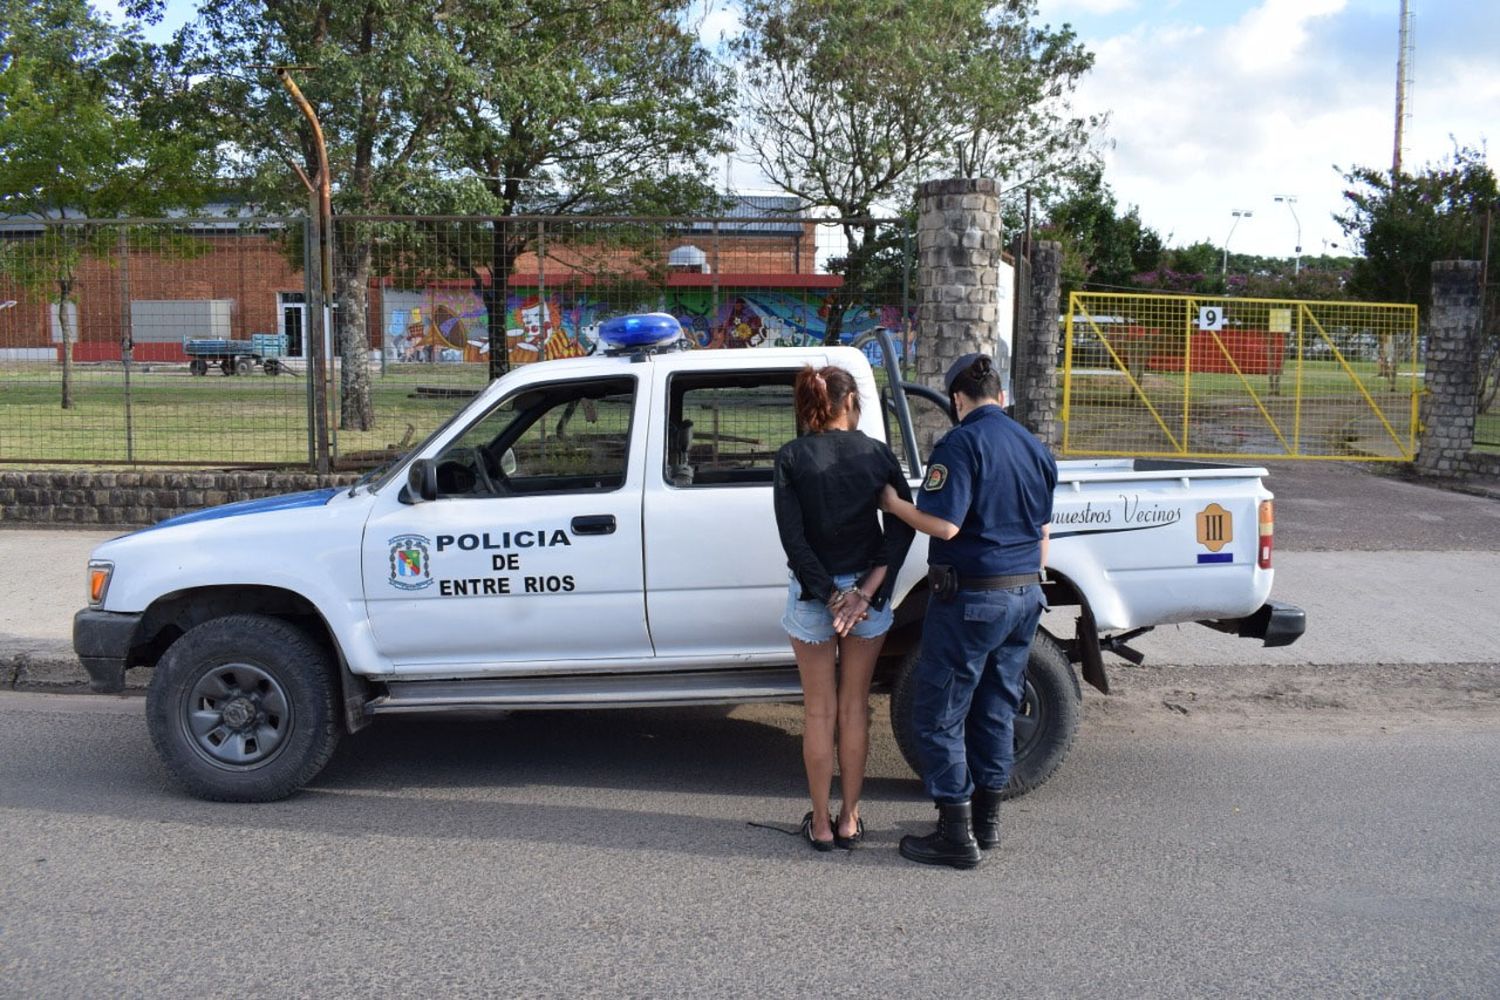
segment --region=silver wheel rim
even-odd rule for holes
[[[258,667],[243,663],[218,665],[204,673],[193,686],[184,702],[182,716],[184,733],[197,752],[214,765],[236,769],[252,768],[268,762],[281,750],[292,728],[292,708],[284,690],[272,675]]]

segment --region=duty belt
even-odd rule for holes
[[[943,601],[951,600],[959,590],[988,590],[1016,588],[1041,583],[1040,572],[991,576],[962,577],[949,565],[931,564],[929,568],[928,579],[933,595]]]
[[[968,590],[987,590],[1016,588],[1041,583],[1040,573],[1031,573],[974,577],[959,577],[959,589]]]

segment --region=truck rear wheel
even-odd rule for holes
[[[1015,719],[1015,760],[1003,798],[1014,798],[1042,784],[1057,770],[1071,747],[1081,716],[1081,692],[1076,675],[1059,643],[1039,628],[1032,645],[1026,673],[1024,702]],[[921,774],[912,710],[915,687],[912,676],[921,651],[920,642],[907,653],[899,668],[891,700],[891,723],[896,742],[909,767]]]
[[[334,752],[339,736],[335,681],[327,652],[300,628],[279,619],[257,615],[231,615],[199,624],[176,640],[157,664],[147,692],[147,724],[153,743],[169,771],[193,796],[214,801],[265,802],[292,795],[320,772]]]

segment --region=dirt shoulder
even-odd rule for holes
[[[1282,731],[1398,731],[1412,726],[1434,724],[1500,726],[1500,663],[1408,664],[1233,667],[1124,667],[1111,670],[1112,693],[1106,697],[1086,687],[1084,729],[1094,726],[1128,730],[1147,725],[1167,725],[1211,731],[1256,729]]]

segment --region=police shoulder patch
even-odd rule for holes
[[[921,488],[926,492],[936,492],[941,490],[946,483],[948,476],[948,471],[943,464],[935,464],[930,467]]]

